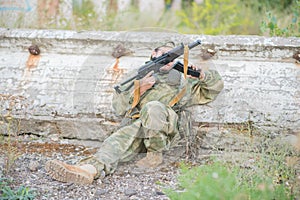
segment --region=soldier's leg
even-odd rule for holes
[[[144,147],[142,135],[141,122],[138,118],[131,125],[125,126],[118,130],[106,139],[103,143],[101,147],[95,155],[86,159],[82,161],[82,163],[89,164],[96,166],[98,173],[102,169],[107,174],[113,173],[116,169],[119,162],[129,161],[131,159],[141,151]],[[97,178],[100,174],[97,174],[96,177]]]
[[[153,101],[146,104],[141,111],[140,121],[142,121],[142,125],[145,139],[144,140],[144,144],[147,150],[147,156],[141,160],[137,162],[137,165],[141,167],[155,167],[162,163],[162,151],[168,150],[172,142],[175,138],[179,137],[178,124],[178,116],[175,111],[173,111],[170,107],[163,104],[157,101]]]
[[[95,179],[103,175],[103,171],[106,175],[114,172],[119,162],[129,160],[134,156],[139,153],[143,146],[141,134],[141,120],[137,120],[131,124],[120,129],[107,138],[103,143],[100,149],[95,155],[82,160],[78,165],[69,165],[60,161],[55,160],[51,160],[47,162],[45,167],[51,177],[59,181],[65,182],[80,183],[89,184]]]

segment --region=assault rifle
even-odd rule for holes
[[[159,72],[160,68],[166,65],[174,60],[180,56],[184,54],[184,46],[182,43],[180,46],[176,47],[175,48],[152,60],[146,63],[138,69],[137,75],[134,76],[122,82],[118,85],[113,88],[119,93],[123,92],[121,91],[120,87],[126,84],[135,79],[138,80],[142,78],[150,72],[153,71],[155,73]],[[191,49],[201,44],[201,40],[196,40],[196,41],[188,45],[188,48]],[[183,64],[179,62],[178,61],[174,67],[177,66],[177,67],[173,69],[176,69],[179,71],[183,72]],[[133,83],[131,83],[128,87],[123,90],[124,91],[126,91],[130,89],[133,85]],[[188,71],[192,71],[191,67]],[[199,77],[199,73],[198,76],[196,74],[195,76]]]

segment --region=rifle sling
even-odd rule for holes
[[[172,107],[177,103],[179,102],[181,98],[185,95],[186,91],[186,84],[179,93],[169,102],[169,106]],[[183,57],[184,61],[184,78],[185,80],[187,76],[188,66],[188,59],[189,49],[187,45],[185,45],[184,48],[184,59]]]
[[[132,105],[131,107],[132,109],[136,107],[140,100],[140,82],[139,80],[135,80],[134,83],[134,93]]]
[[[126,115],[124,116],[134,119],[139,118],[140,114],[138,113],[131,115],[132,112],[139,102],[140,100],[140,82],[139,80],[135,80],[133,83],[134,87],[133,97],[133,101],[131,107],[131,109],[127,111]]]
[[[177,103],[179,102],[181,98],[185,95],[186,89],[186,87],[184,87],[174,98],[170,101],[168,105],[171,107],[172,107]]]

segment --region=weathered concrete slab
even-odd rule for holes
[[[152,32],[86,32],[43,30],[14,30],[0,29],[0,78],[1,114],[5,116],[10,108],[15,117],[29,120],[46,121],[50,124],[55,123],[57,129],[49,128],[48,134],[53,133],[60,133],[63,137],[88,138],[92,136],[88,133],[100,132],[92,138],[101,140],[105,135],[110,133],[119,120],[112,111],[110,105],[113,87],[118,81],[127,76],[130,70],[140,67],[149,57],[152,48],[172,40],[178,45],[182,42],[186,44],[200,38],[203,44],[190,52],[190,61],[195,64],[201,64],[218,70],[224,78],[225,88],[216,101],[206,106],[193,108],[195,122],[204,123],[220,123],[224,124],[237,123],[249,123],[261,127],[271,127],[276,131],[298,132],[300,125],[300,67],[291,56],[300,49],[300,38],[290,38],[247,36],[223,36],[185,35],[174,33]],[[120,58],[119,71],[114,71],[112,67],[116,60],[111,55],[115,47],[121,44],[131,52],[131,54]],[[29,53],[27,49],[31,44],[37,44],[41,50],[41,54],[36,66],[28,67]],[[217,55],[208,61],[203,61],[202,56],[206,48],[211,48],[217,51]],[[77,131],[67,131],[65,127],[70,127],[71,122]],[[27,126],[24,131],[38,131]]]

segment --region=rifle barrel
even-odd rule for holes
[[[201,44],[201,40],[197,39],[199,40],[197,40],[187,46],[189,47],[187,48],[191,49]]]

